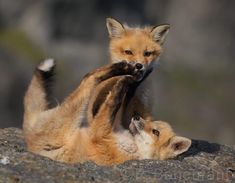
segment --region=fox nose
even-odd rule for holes
[[[139,121],[140,120],[140,116],[136,115],[133,117],[134,120]]]
[[[143,68],[143,65],[139,63],[137,63],[136,66],[137,69],[139,70]]]

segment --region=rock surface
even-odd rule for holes
[[[185,183],[194,182],[219,182],[223,183],[228,182],[235,182],[235,147],[210,143],[203,141],[194,140],[192,146],[189,151],[175,160],[159,161],[148,160],[138,161],[128,161],[121,165],[106,167],[97,166],[95,163],[89,162],[83,164],[69,165],[53,161],[49,159],[27,152],[25,144],[23,139],[22,130],[15,128],[7,128],[5,129],[0,129],[0,183],[17,182],[31,183],[64,182],[144,182],[158,182],[162,183],[175,182]]]

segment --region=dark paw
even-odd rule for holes
[[[113,64],[113,67],[116,69],[122,69],[126,67],[128,63],[126,63],[128,62],[124,60]]]
[[[119,74],[122,75],[122,74],[127,75],[132,75],[135,82],[136,81],[141,81],[143,79],[145,71],[145,68],[143,64],[132,61],[123,61],[115,63],[112,66],[114,72],[119,75]]]
[[[128,62],[124,60],[125,61],[118,62],[113,64],[112,66],[114,71],[118,74],[122,74],[133,75],[131,74],[135,71],[136,67],[133,63],[129,62]]]

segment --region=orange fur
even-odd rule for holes
[[[62,104],[51,109],[47,108],[46,91],[42,82],[47,82],[42,79],[50,73],[50,68],[41,71],[38,67],[26,93],[24,100],[24,108],[25,108],[23,129],[28,150],[35,153],[48,157],[54,160],[70,163],[93,161],[101,165],[107,165],[118,164],[130,159],[164,159],[171,158],[187,150],[192,142],[188,139],[173,140],[178,138],[167,123],[161,122],[150,122],[146,123],[143,119],[132,119],[131,125],[135,127],[130,128],[131,133],[127,130],[123,130],[116,132],[113,131],[115,118],[129,88],[132,84],[138,81],[137,76],[142,72],[134,66],[125,62],[105,66],[85,76],[81,83],[78,87]],[[82,116],[90,114],[88,127],[81,127]],[[157,128],[160,132],[160,136],[158,138],[151,133],[153,128]],[[108,87],[110,91],[104,96],[102,100],[98,99]],[[32,98],[38,95],[42,97],[37,98]],[[94,107],[98,109],[93,111]],[[132,129],[139,128],[136,130]]]
[[[151,26],[146,27],[142,28],[136,27],[131,27],[124,25],[112,18],[107,18],[106,23],[109,34],[110,40],[110,46],[109,46],[111,61],[113,63],[125,60],[129,62],[139,63],[143,64],[146,71],[153,69],[155,64],[159,57],[162,51],[162,45],[164,42],[167,34],[169,30],[169,25]],[[136,90],[136,94],[130,102],[125,111],[124,126],[130,123],[130,119],[134,114],[138,114],[147,120],[152,120],[153,118],[151,114],[149,96],[148,98],[146,90],[151,83],[149,79],[141,83],[143,84]]]
[[[119,61],[123,60],[139,62],[145,65],[148,65],[160,55],[161,51],[161,46],[154,41],[153,41],[149,35],[149,30],[147,29],[127,29],[121,38],[112,38],[110,41],[110,48],[111,60],[114,61],[118,60]],[[145,57],[144,52],[150,52],[153,53],[149,56],[146,56]],[[125,52],[125,50],[129,50],[133,53],[129,55]]]
[[[125,62],[105,66],[85,76],[83,80],[76,90],[68,97],[64,101],[62,104],[51,109],[47,108],[46,92],[43,79],[50,71],[44,71],[37,68],[24,98],[24,119],[23,128],[28,150],[35,153],[45,156],[55,160],[69,162],[69,163],[82,162],[89,160],[95,161],[99,164],[109,164],[118,163],[131,158],[128,154],[124,153],[118,148],[115,142],[116,137],[111,134],[111,126],[107,125],[108,121],[112,120],[109,116],[105,116],[105,112],[101,112],[99,119],[93,119],[92,125],[88,128],[81,128],[82,118],[87,115],[86,109],[91,95],[97,85],[107,79],[124,74],[130,75],[134,72],[135,67]],[[112,101],[113,100],[107,101],[107,102],[110,107]],[[103,109],[109,115],[108,110]],[[93,122],[97,120],[102,122]],[[47,60],[43,62],[46,64]],[[114,108],[113,106],[110,110]]]

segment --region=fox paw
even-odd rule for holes
[[[145,69],[143,64],[129,61],[122,60],[124,61],[118,62],[113,64],[113,66],[115,69],[117,71],[123,74],[130,75],[132,75],[134,80],[136,81],[140,81],[144,77]]]
[[[120,71],[120,72],[124,71],[126,74],[130,74],[135,70],[135,66],[131,63],[124,60],[120,62],[118,62],[113,64],[113,66],[115,69]]]

